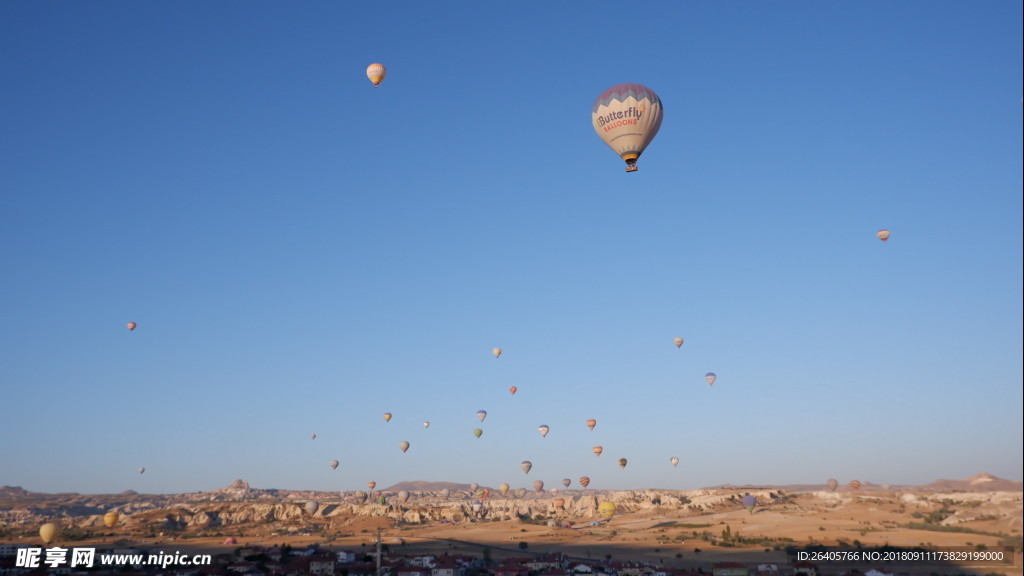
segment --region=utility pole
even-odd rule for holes
[[[381,530],[379,527],[377,531],[376,550],[376,576],[381,576],[381,567],[382,545]]]

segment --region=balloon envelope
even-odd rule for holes
[[[514,396],[516,393],[518,389],[516,386],[512,386],[509,388],[509,392]]]
[[[592,431],[595,427],[597,423],[596,419],[588,419],[586,422],[587,427]]]
[[[563,486],[567,488],[571,485],[571,479],[567,478],[564,478],[562,481]]]
[[[603,447],[599,445],[598,446],[594,446],[592,450],[595,455],[599,457],[602,453],[603,451]]]
[[[651,89],[638,84],[619,84],[603,92],[595,101],[592,112],[592,124],[599,137],[617,154],[627,163],[627,172],[636,171],[636,161],[659,131],[663,115],[661,100]]]
[[[885,242],[889,239],[890,235],[890,234],[889,230],[883,229],[884,230],[879,230],[876,234],[878,238],[884,242]]]
[[[112,511],[106,513],[103,518],[104,524],[108,527],[112,527],[117,524],[120,515],[116,512]]]
[[[756,497],[750,494],[746,494],[742,499],[742,502],[745,508],[752,513],[757,503]]]
[[[584,488],[588,487],[590,483],[590,478],[587,476],[584,476],[580,477],[579,482]]]
[[[495,358],[499,358],[502,353],[502,349],[498,347],[494,347],[496,348],[493,348],[492,353],[495,357]]]
[[[400,443],[400,447],[403,453],[407,451],[410,445],[408,441],[403,441]]]
[[[450,489],[446,488],[445,488],[441,490],[441,497],[445,499],[449,498],[450,493]]]
[[[684,339],[680,337],[675,337],[674,342],[677,348],[679,348],[683,345],[684,341]]]
[[[430,427],[430,422],[429,421],[425,421],[424,423],[423,421],[423,426],[425,429]]]
[[[499,490],[502,495],[503,495],[507,494],[510,489],[510,485],[507,483],[503,483],[499,485]]]
[[[385,412],[387,413],[384,413],[383,417],[386,422],[389,422],[392,418],[392,414],[389,412]]]
[[[708,385],[713,385],[717,378],[717,375],[713,372],[708,372],[705,376],[705,380],[710,384]]]
[[[623,469],[627,466],[627,459],[625,458],[619,458],[618,463],[619,467]]]
[[[476,438],[480,438],[482,436],[483,430],[478,428],[473,430],[473,433]]]
[[[548,425],[542,425],[538,427],[538,431],[541,435],[542,437],[546,437],[550,429]]]
[[[552,500],[552,504],[558,509],[564,509],[565,504],[565,500],[562,498],[556,498]]]
[[[137,469],[139,474],[143,474],[146,470],[145,467],[141,467]]]
[[[331,460],[329,464],[332,469],[336,470],[339,465],[339,461],[337,460]]]
[[[404,503],[408,501],[410,494],[409,492],[405,490],[401,490],[398,494],[398,498],[400,503]]]
[[[607,501],[601,503],[598,510],[600,515],[605,519],[610,520],[615,514],[617,510],[616,505],[612,502]]]
[[[521,464],[521,468],[524,472],[524,473],[528,474],[532,468],[532,462],[528,461],[523,461]]]
[[[375,487],[376,486],[376,482],[374,481],[368,481],[367,484],[368,488],[372,491]]]
[[[313,515],[318,511],[320,506],[319,502],[315,500],[312,500],[307,502],[305,506],[305,510],[308,514]]]
[[[829,478],[827,482],[827,486],[831,489],[830,490],[834,491],[838,488],[839,484],[837,480],[833,478]]]
[[[861,482],[857,480],[852,480],[849,484],[850,488],[856,491],[861,489]]]
[[[485,420],[487,413],[485,410],[478,410],[476,414],[478,418],[481,422]]]
[[[366,74],[375,87],[378,87],[385,77],[386,75],[386,69],[381,63],[373,63],[367,67]]]
[[[134,322],[128,322],[126,325],[129,331],[133,331],[137,326],[138,325]]]
[[[60,527],[54,523],[45,523],[40,528],[39,533],[41,538],[45,544],[49,544],[59,538],[61,531]]]
[[[540,480],[538,480],[533,482],[533,486],[536,492],[540,492],[542,491],[544,486],[544,482]]]
[[[673,466],[677,466],[679,462],[679,458],[677,457],[672,457],[670,460],[670,461]]]

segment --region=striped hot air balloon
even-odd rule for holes
[[[378,87],[384,79],[386,75],[386,69],[381,63],[373,63],[366,68],[366,75],[373,84],[374,87]]]

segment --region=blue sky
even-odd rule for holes
[[[555,485],[587,474],[594,488],[696,488],[715,484],[849,482],[912,484],[985,472],[1022,480],[1022,155],[1022,8],[1020,2],[668,2],[624,7],[622,3],[314,2],[12,2],[0,3],[0,296],[0,483],[46,492],[172,492],[214,489],[242,477],[259,488],[350,490],[408,480]],[[608,87],[628,81],[649,86],[665,103],[662,128],[631,175],[590,126],[591,104]],[[386,64],[389,76],[374,90],[363,73],[372,61]],[[885,245],[874,237],[881,227],[893,232]]]

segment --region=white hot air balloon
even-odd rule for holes
[[[367,67],[366,74],[372,83],[374,87],[378,87],[385,77],[387,72],[385,67],[379,63],[373,63]]]
[[[603,92],[594,103],[592,114],[593,127],[601,139],[627,163],[626,172],[637,171],[637,160],[659,131],[663,117],[662,101],[652,90],[639,84],[619,84]]]

